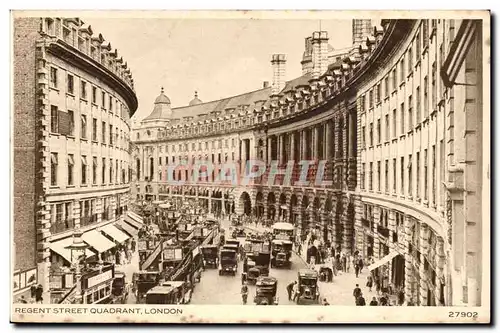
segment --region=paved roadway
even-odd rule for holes
[[[207,268],[202,274],[201,282],[196,284],[193,294],[191,304],[242,304],[240,291],[241,287],[241,274],[243,269],[241,260],[238,265],[238,270],[236,276],[224,275],[219,277],[217,269]],[[295,304],[289,300],[286,289],[286,285],[297,279],[298,270],[306,267],[304,261],[299,257],[294,254],[292,257],[292,265],[291,269],[285,268],[271,268],[269,275],[278,279],[278,290],[279,304]],[[255,295],[255,286],[249,284],[249,293],[247,305],[253,305],[253,299]],[[229,229],[230,224],[228,220],[223,220],[220,225],[226,230],[226,239],[230,238]]]

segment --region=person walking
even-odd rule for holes
[[[136,242],[135,237],[133,240],[132,238],[131,245],[131,249],[132,253],[134,253],[136,248]]]
[[[364,298],[362,292],[359,297],[356,300],[356,305],[359,306],[365,306],[366,304],[366,302]]]
[[[353,290],[353,297],[355,298],[355,302],[359,296],[362,294],[360,287],[359,289],[359,284],[356,284],[355,288]]]
[[[293,281],[295,282],[292,282],[286,287],[288,295],[288,300],[292,301],[292,295],[294,287],[297,282],[298,281]]]
[[[374,282],[376,290],[377,295],[381,294],[380,293],[381,287],[380,280],[379,276],[375,276]]]
[[[376,297],[373,297],[371,302],[368,304],[371,306],[378,306],[378,303]]]
[[[373,283],[373,279],[371,275],[368,275],[367,277],[367,281],[366,285],[369,289],[369,292],[373,291],[372,290]]]
[[[359,268],[359,273],[361,273],[364,266],[364,262],[362,257],[360,257],[358,262]]]
[[[351,255],[349,254],[347,254],[346,259],[346,272],[349,272],[350,271],[351,259]]]
[[[357,279],[360,272],[360,268],[357,260],[354,261],[354,265],[355,275]]]
[[[300,292],[299,287],[297,281],[295,281],[294,284],[292,300],[295,302],[297,301],[300,295]]]
[[[347,272],[347,258],[345,254],[342,254],[342,270],[343,272]]]

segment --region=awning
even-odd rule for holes
[[[131,226],[136,229],[141,229],[143,225],[138,222],[129,216],[125,216],[125,222],[129,224]]]
[[[90,230],[92,231],[85,232],[82,236],[83,240],[97,251],[97,252],[102,253],[116,246],[115,245],[115,244],[99,232],[96,230]]]
[[[71,250],[67,247],[71,245],[73,241],[73,237],[69,237],[55,242],[51,242],[50,245],[50,249],[55,252],[61,256],[66,260],[71,263]],[[87,248],[85,253],[87,257],[88,258],[96,254]]]
[[[133,237],[138,235],[138,230],[131,226],[127,223],[123,221],[116,223],[116,225],[119,229],[120,228],[131,236]]]
[[[371,271],[387,263],[398,255],[399,255],[399,252],[397,251],[392,251],[387,255],[374,263],[368,266],[368,270]]]
[[[100,229],[101,232],[103,232],[112,238],[119,243],[123,243],[124,242],[131,237],[121,231],[116,227],[112,224],[108,224]]]

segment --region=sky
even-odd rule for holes
[[[338,50],[352,45],[352,20],[303,20],[289,19],[285,20],[267,19],[185,19],[163,18],[119,18],[83,17],[84,21],[92,26],[94,35],[101,34],[127,63],[132,72],[139,105],[134,118],[139,120],[147,116],[152,111],[154,100],[159,94],[162,86],[172,103],[172,107],[186,106],[192,100],[196,90],[200,99],[206,102],[243,93],[261,88],[264,81],[272,81],[272,73],[270,60],[273,53],[283,53],[287,55],[286,79],[290,80],[301,75],[301,61],[306,38],[319,29],[326,30],[329,35],[329,44]]]

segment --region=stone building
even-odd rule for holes
[[[44,302],[51,302],[51,296],[45,293],[54,289],[63,289],[57,270],[71,265],[70,250],[66,247],[71,244],[73,231],[80,230],[88,246],[87,257],[103,259],[101,254],[127,236],[114,226],[127,211],[130,182],[129,148],[130,118],[138,107],[131,71],[123,59],[100,34],[94,34],[91,27],[77,18],[42,18],[28,17],[14,19],[14,132],[13,136],[14,160],[14,211],[13,238],[15,251],[14,282],[18,284],[14,289],[14,297],[18,297],[32,285],[41,285],[44,290]],[[72,287],[67,279],[66,288]],[[33,272],[36,279],[30,279]]]
[[[286,80],[286,55],[276,54],[271,57],[273,85],[245,94],[205,103],[197,100],[185,107],[171,109],[169,98],[162,92],[155,102],[153,112],[132,131],[132,139],[136,145],[134,153],[134,195],[140,200],[195,200],[212,211],[249,215],[274,220],[283,219],[295,224],[298,238],[314,236],[346,252],[359,252],[363,257],[375,259],[372,268],[384,284],[403,289],[407,300],[422,306],[455,305],[480,306],[483,287],[482,261],[483,225],[488,218],[480,213],[487,202],[489,157],[482,154],[483,137],[490,135],[483,122],[482,93],[483,62],[481,21],[428,19],[422,20],[382,20],[379,27],[355,19],[353,47],[338,57],[331,57],[326,31],[317,31],[307,38],[302,63],[303,76],[290,80]],[[218,172],[225,161],[236,162],[241,176],[253,172],[246,162],[260,159],[269,169],[290,167],[291,179],[266,173],[248,184],[216,182]],[[201,180],[190,181],[197,167],[177,167],[173,173],[175,183],[168,179],[166,169],[180,161],[192,166],[203,160],[216,164],[215,170]],[[313,161],[304,177],[299,161]],[[316,183],[318,173],[326,183]]]

